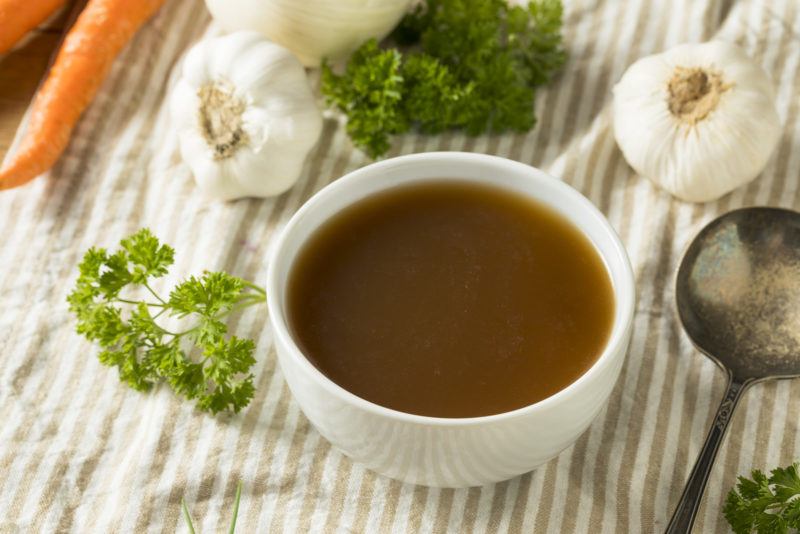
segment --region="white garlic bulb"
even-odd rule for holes
[[[781,129],[771,84],[765,71],[735,45],[718,40],[701,44],[683,44],[663,53],[642,58],[630,66],[614,89],[613,115],[615,137],[628,163],[641,175],[683,200],[698,202],[713,200],[754,179],[764,168],[780,137]]]
[[[180,77],[171,95],[170,106],[172,121],[178,132],[181,157],[191,167],[197,185],[206,196],[214,199],[227,200],[243,197],[266,197],[283,193],[299,178],[306,156],[321,134],[322,118],[303,67],[287,49],[266,40],[257,32],[238,32],[226,36],[203,40],[192,48],[185,57]]]

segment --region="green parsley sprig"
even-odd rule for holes
[[[102,349],[98,357],[102,364],[117,368],[121,380],[137,391],[147,391],[157,384],[166,383],[179,395],[195,400],[199,409],[215,413],[229,410],[237,412],[249,403],[254,394],[253,375],[249,372],[254,362],[254,341],[227,335],[227,326],[222,320],[231,313],[266,301],[265,289],[223,272],[206,272],[198,278],[193,276],[175,286],[166,300],[153,290],[151,280],[164,276],[174,261],[174,249],[160,242],[148,229],[143,229],[120,242],[120,249],[112,253],[100,248],[89,248],[79,266],[79,275],[74,289],[68,297],[69,308],[77,318],[77,331],[89,340],[98,343]],[[164,317],[187,318],[188,328],[177,331],[169,330],[156,320]],[[152,297],[145,300],[132,298],[125,290],[140,287]]]
[[[759,470],[753,470],[751,474],[752,480],[740,475],[736,488],[729,492],[723,512],[734,532],[738,534],[783,534],[800,530],[800,478],[798,474],[800,464],[795,463],[788,467],[773,469],[769,477]]]
[[[405,18],[394,34],[397,43],[415,45],[404,53],[397,48],[380,48],[374,39],[365,43],[351,56],[343,74],[335,74],[327,63],[323,63],[322,90],[328,102],[348,115],[347,130],[353,142],[373,157],[383,155],[390,146],[389,136],[405,132],[414,127],[430,134],[450,129],[462,129],[471,135],[509,130],[526,131],[535,124],[534,107],[535,88],[548,82],[566,59],[561,34],[563,8],[560,0],[533,0],[525,6],[511,5],[505,0],[429,0]]]

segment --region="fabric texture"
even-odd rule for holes
[[[566,0],[564,29],[569,59],[562,73],[537,97],[538,124],[529,134],[471,137],[455,134],[398,137],[390,155],[439,150],[461,150],[501,155],[539,167],[579,189],[605,213],[626,244],[635,269],[638,299],[632,342],[623,371],[606,409],[574,446],[536,471],[497,485],[460,490],[440,490],[401,484],[375,474],[339,454],[312,429],[292,398],[277,366],[265,305],[232,319],[231,331],[257,340],[256,397],[238,417],[214,417],[199,412],[164,388],[145,395],[128,389],[96,357],[97,350],[77,335],[65,302],[83,252],[92,245],[114,247],[121,238],[146,225],[178,251],[172,279],[219,268],[264,285],[270,244],[295,210],[324,185],[370,161],[348,141],[340,119],[331,115],[296,187],[276,199],[204,203],[195,190],[188,168],[180,162],[165,103],[181,54],[207,30],[209,19],[199,0],[170,0],[118,59],[108,80],[74,133],[70,147],[50,174],[23,188],[0,194],[3,275],[0,279],[0,422],[0,532],[184,532],[179,500],[186,498],[199,532],[221,532],[228,526],[237,481],[244,482],[237,532],[590,532],[597,534],[664,531],[723,392],[723,373],[691,346],[674,316],[674,273],[683,250],[698,230],[716,215],[747,204],[800,208],[800,4],[795,0]],[[759,179],[716,202],[703,205],[680,203],[634,174],[615,145],[610,120],[611,89],[629,64],[638,58],[684,42],[701,42],[715,37],[741,44],[772,76],[784,129],[779,146]],[[745,395],[715,464],[695,532],[728,532],[720,508],[738,473],[785,464],[800,457],[800,380],[760,383]]]

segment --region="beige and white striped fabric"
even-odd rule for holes
[[[623,238],[635,267],[639,296],[632,343],[623,372],[607,408],[575,446],[535,472],[497,485],[463,490],[437,490],[404,485],[373,474],[331,449],[300,414],[277,367],[264,306],[233,320],[233,331],[257,339],[256,396],[250,407],[236,417],[213,417],[197,412],[164,389],[146,395],[124,388],[113,371],[98,364],[95,349],[78,337],[64,303],[83,251],[93,245],[114,246],[120,238],[146,225],[177,249],[176,275],[217,268],[264,283],[269,244],[298,206],[322,186],[369,161],[351,147],[339,122],[330,118],[297,186],[281,198],[220,204],[201,202],[186,167],[180,163],[164,103],[180,54],[206,31],[209,20],[199,0],[172,0],[132,42],[79,126],[68,151],[50,175],[22,189],[0,194],[2,333],[0,337],[0,533],[59,532],[185,532],[178,503],[185,496],[201,532],[221,532],[229,520],[236,482],[244,481],[238,532],[589,532],[602,534],[662,531],[679,496],[722,392],[722,372],[692,349],[673,317],[673,274],[684,247],[699,228],[717,214],[744,205],[764,204],[800,208],[800,3],[796,0],[566,0],[565,31],[570,59],[559,79],[538,95],[539,125],[528,134],[470,138],[457,134],[429,137],[411,135],[398,139],[391,155],[434,150],[464,150],[502,155],[543,168],[579,189],[606,213]],[[678,203],[633,174],[614,143],[610,125],[611,86],[634,59],[685,41],[702,41],[715,37],[740,43],[774,78],[784,130],[778,150],[759,179],[717,202],[700,206]],[[753,388],[738,411],[713,473],[696,532],[726,532],[721,504],[737,473],[789,462],[800,457],[800,380],[766,383]]]

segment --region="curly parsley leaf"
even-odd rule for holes
[[[327,101],[332,103],[348,114],[347,131],[350,137],[373,157],[385,153],[389,148],[389,135],[402,133],[408,130],[410,125],[403,111],[401,103],[403,95],[402,55],[395,49],[381,50],[374,39],[366,42],[352,56],[343,75],[335,75],[327,63],[323,63],[322,82]]]
[[[174,249],[167,245],[161,245],[158,240],[149,230],[145,228],[133,235],[121,241],[121,246],[127,255],[127,259],[132,266],[131,277],[133,283],[144,283],[149,276],[155,278],[163,276],[174,261]]]
[[[750,479],[740,476],[736,488],[729,492],[723,512],[733,531],[739,534],[781,534],[800,530],[800,477],[798,473],[800,464],[795,463],[789,467],[773,469],[769,477],[759,470],[752,470]]]
[[[214,413],[225,411],[237,412],[249,403],[254,393],[252,369],[255,344],[250,340],[227,335],[227,327],[223,320],[228,314],[265,301],[265,293],[262,288],[223,272],[206,272],[200,277],[191,277],[175,287],[165,300],[149,286],[152,280],[165,275],[174,260],[174,249],[162,244],[149,230],[144,229],[121,241],[120,249],[111,255],[104,249],[90,248],[80,264],[75,287],[68,297],[69,308],[77,317],[77,332],[103,348],[97,357],[105,365],[117,368],[120,379],[135,390],[146,391],[161,383],[167,383],[177,394],[196,401],[200,409]],[[187,319],[192,326],[178,332],[169,331],[156,321],[161,316]],[[155,300],[140,300],[122,297],[123,291],[143,287]]]
[[[207,272],[200,278],[192,277],[175,287],[170,294],[168,304],[177,316],[183,316],[196,313],[205,318],[210,318],[221,312],[229,311],[233,305],[237,302],[241,295],[244,285],[242,280],[223,272]]]
[[[462,129],[472,136],[486,132],[526,131],[535,124],[534,108],[535,88],[548,82],[566,60],[560,31],[563,12],[560,0],[533,0],[525,6],[510,6],[506,0],[428,0],[407,16],[393,34],[397,43],[417,46],[403,53],[396,48],[381,49],[373,39],[365,43],[352,55],[343,74],[335,74],[328,64],[323,64],[322,90],[329,104],[344,112],[348,118],[347,131],[354,143],[373,157],[383,155],[390,147],[389,136],[405,132],[415,127],[424,132],[435,133],[450,129]]]

